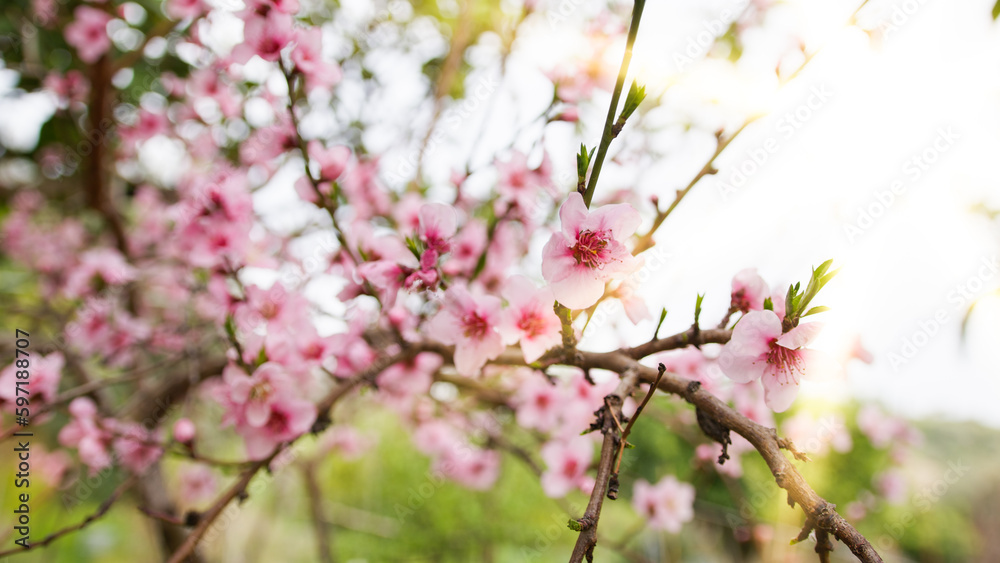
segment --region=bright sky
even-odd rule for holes
[[[862,31],[842,26],[855,5],[849,2],[824,2],[819,15],[803,11],[799,23],[783,15],[774,25],[814,30],[826,47],[796,80],[771,99],[772,115],[750,127],[720,158],[718,177],[701,182],[660,232],[659,240],[672,256],[644,287],[653,310],[666,305],[678,330],[690,323],[695,293],[708,291],[706,318],[717,318],[728,304],[728,278],[741,268],[755,266],[771,284],[805,281],[810,267],[832,257],[842,270],[817,301],[834,309],[815,318],[827,324],[818,347],[836,353],[857,333],[876,359],[871,366],[855,361],[849,365],[849,389],[858,396],[878,399],[897,412],[913,416],[938,414],[1000,426],[1000,365],[996,345],[1000,338],[1000,298],[983,298],[969,324],[968,341],[959,343],[960,322],[970,302],[1000,287],[1000,248],[997,226],[969,208],[983,202],[1000,209],[999,174],[995,165],[1000,131],[1000,73],[1000,33],[989,17],[992,2],[873,2],[870,13],[892,18],[896,8],[919,8],[875,46]],[[636,50],[636,66],[655,77],[657,64],[672,58],[670,44],[683,49],[688,41],[654,31],[679,27],[680,6],[673,14],[656,2],[648,4]],[[667,199],[703,164],[708,146],[677,142],[678,153],[642,176],[638,189]],[[843,382],[805,385],[807,396],[843,397]],[[732,185],[740,167],[751,174],[728,198],[723,184]],[[765,162],[757,167],[752,159],[771,148]],[[745,90],[738,86],[727,94],[740,100]],[[652,323],[638,327],[639,336],[650,334]],[[767,89],[751,82],[744,88],[753,92]],[[716,84],[732,84],[736,80],[728,75]],[[696,34],[701,23],[696,17],[690,28]],[[822,3],[793,2],[811,9]],[[601,180],[615,178],[606,170]]]
[[[781,5],[749,40],[739,68],[701,63],[682,81],[676,73],[679,55],[698,52],[701,32],[716,28],[724,11],[735,13],[746,1],[648,2],[632,64],[653,97],[663,95],[664,106],[650,113],[646,123],[663,129],[648,141],[665,156],[640,162],[638,177],[612,164],[605,167],[599,191],[629,186],[667,201],[701,167],[713,147],[708,138],[667,126],[687,114],[707,130],[724,124],[731,130],[750,112],[771,112],[743,133],[717,162],[721,173],[700,183],[660,231],[659,246],[666,264],[652,269],[642,291],[655,315],[662,306],[670,311],[664,330],[682,330],[691,323],[695,294],[707,291],[704,319],[719,319],[728,305],[729,281],[738,270],[754,266],[774,286],[806,279],[810,268],[831,257],[842,271],[816,301],[834,309],[815,318],[827,324],[817,347],[837,355],[858,335],[876,359],[872,365],[850,362],[847,380],[804,385],[805,396],[843,398],[852,395],[883,401],[891,410],[910,416],[941,415],[1000,426],[1000,368],[996,345],[1000,340],[1000,298],[985,297],[971,319],[966,343],[959,342],[959,324],[970,302],[1000,287],[1000,242],[996,224],[969,209],[983,201],[1000,210],[999,174],[993,163],[1000,144],[1000,34],[990,18],[991,1],[898,0],[870,2],[861,23],[876,28],[874,42],[860,29],[844,26],[855,2],[794,0]],[[538,90],[549,87],[537,70],[565,62],[584,39],[578,34],[589,3],[565,1],[573,9],[564,23],[540,21],[519,39],[488,122],[490,134],[474,160],[480,164],[513,136],[512,123],[523,123],[540,111]],[[468,107],[460,129],[444,131],[455,138],[442,146],[440,163],[427,172],[443,184],[451,167],[461,164],[485,114],[486,103]],[[774,54],[786,51],[788,31],[797,30],[809,50],[824,48],[795,81],[779,89],[774,78]],[[257,203],[269,222],[288,222],[308,212],[296,202],[289,172],[260,194]],[[0,109],[0,138],[10,146],[19,134],[30,147],[33,128],[6,116],[46,120],[44,103],[7,98]],[[559,174],[572,169],[577,145],[571,125],[550,127],[546,144]],[[625,321],[614,334],[610,325],[599,329],[593,343],[638,342],[652,335],[652,320],[633,328]],[[588,144],[597,144],[608,93],[592,111],[582,113]],[[471,55],[489,61],[496,47],[484,39]],[[612,151],[640,138],[627,126]],[[617,70],[621,47],[613,48],[606,64]],[[0,74],[0,93],[12,86],[11,73]],[[877,30],[879,21],[895,22],[887,35]],[[469,78],[472,86],[492,75],[483,71]],[[316,298],[329,302],[329,290],[314,289]],[[407,65],[383,61],[390,73]],[[527,150],[532,135],[524,134],[519,146]],[[386,156],[389,167],[407,155]],[[391,141],[392,129],[379,133]]]

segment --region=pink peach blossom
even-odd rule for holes
[[[173,433],[174,439],[181,443],[190,443],[194,440],[196,433],[196,428],[194,423],[188,418],[181,418],[176,421],[173,428]]]
[[[436,354],[428,353],[420,353],[412,360],[395,364],[387,368],[376,377],[376,381],[380,396],[389,404],[400,406],[410,405],[416,397],[427,393],[431,386],[434,374],[440,367],[442,363],[441,357]]]
[[[300,7],[299,0],[248,0],[245,2],[246,8],[241,12],[241,16],[245,16],[252,13],[261,14],[266,14],[272,10],[275,10],[281,13],[288,14],[293,14],[297,13]]]
[[[281,51],[294,37],[293,21],[291,16],[276,10],[271,10],[262,16],[253,13],[246,18],[244,25],[244,42],[236,46],[232,53],[233,60],[238,63],[244,64],[255,55],[266,61],[276,62],[280,57]]]
[[[552,184],[550,178],[551,168],[546,154],[538,168],[534,169],[529,168],[527,162],[527,155],[516,150],[507,162],[496,162],[499,175],[497,189],[503,200],[511,203],[524,212],[532,212],[539,199],[540,190],[550,188]]]
[[[74,14],[74,20],[65,28],[64,33],[66,41],[70,46],[75,47],[81,60],[86,63],[90,64],[95,62],[111,48],[111,41],[106,30],[107,24],[114,18],[105,11],[85,5],[76,7]]]
[[[163,454],[163,449],[157,442],[153,433],[137,423],[126,423],[110,420],[116,435],[113,442],[113,447],[120,464],[136,473],[142,473]]]
[[[180,20],[197,17],[204,13],[206,9],[203,0],[167,0],[164,6],[164,10],[169,17],[176,20]]]
[[[344,195],[350,203],[355,212],[355,218],[359,220],[367,220],[376,215],[386,215],[391,209],[391,201],[388,191],[379,178],[379,162],[377,158],[361,159],[343,175],[340,184],[344,191]]]
[[[38,404],[51,403],[56,396],[65,361],[61,352],[54,352],[46,356],[29,357],[29,378],[26,390],[31,394],[27,396],[32,404]],[[0,400],[12,407],[17,399],[17,371],[21,370],[14,362],[0,371]],[[21,396],[25,396],[22,392]]]
[[[464,444],[460,446],[450,448],[433,464],[432,469],[442,474],[446,477],[467,488],[480,491],[489,489],[495,482],[499,476],[500,464],[500,454],[493,450],[481,449]]]
[[[93,290],[91,282],[96,278],[100,278],[106,285],[121,285],[136,279],[137,272],[132,266],[128,264],[118,250],[110,248],[96,248],[87,251],[81,255],[80,262],[76,267],[69,270],[63,289],[64,294],[68,297],[75,298],[85,296]]]
[[[412,434],[412,440],[417,450],[427,455],[441,455],[455,444],[463,440],[460,432],[455,428],[443,420],[433,419],[420,424]]]
[[[322,179],[331,182],[337,180],[345,170],[350,160],[352,154],[350,148],[340,145],[335,145],[326,149],[320,141],[312,140],[307,145],[307,151],[310,159],[318,165],[320,169],[320,175]]]
[[[562,387],[563,395],[561,413],[562,422],[559,431],[560,435],[567,436],[578,434],[587,428],[594,419],[594,411],[603,405],[605,396],[612,392],[617,384],[617,378],[608,378],[595,384],[590,383],[584,376],[582,371],[579,371],[565,380]]]
[[[641,221],[638,212],[628,204],[607,205],[593,211],[588,210],[580,193],[574,192],[569,196],[560,209],[561,231],[553,234],[543,250],[542,275],[551,285],[555,298],[569,309],[584,309],[594,304],[604,292],[605,283],[611,279],[624,277],[638,268],[639,262],[622,243],[635,232]]]
[[[526,276],[516,275],[507,279],[502,294],[508,302],[508,307],[503,313],[503,320],[500,327],[500,332],[507,345],[519,342],[526,362],[530,363],[535,361],[547,351],[561,343],[561,322],[554,312],[554,296],[549,288],[538,288]]]
[[[765,391],[765,404],[777,413],[787,410],[797,395],[800,379],[806,374],[809,361],[814,358],[812,351],[803,348],[815,337],[821,328],[820,323],[803,323],[783,335],[781,319],[772,310],[750,311],[736,325],[731,339],[725,346],[719,358],[719,365],[727,376],[738,383],[748,383],[760,379]]]
[[[674,476],[670,475],[660,480],[655,486],[644,480],[636,481],[633,496],[633,508],[640,514],[647,518],[649,526],[654,529],[664,530],[675,534],[679,532],[685,522],[690,522],[694,516],[693,504],[695,496],[695,490],[692,485],[678,481]]]
[[[333,453],[343,460],[354,460],[360,458],[373,444],[372,439],[363,435],[350,426],[336,426],[326,430],[320,442],[319,447],[322,452]]]
[[[268,405],[269,409],[266,420],[259,426],[253,426],[249,424],[239,425],[235,428],[244,439],[248,456],[252,459],[261,459],[267,456],[280,444],[294,439],[308,431],[316,420],[317,413],[315,407],[311,402],[288,395],[282,394]]]
[[[318,88],[328,89],[340,82],[342,75],[342,71],[336,63],[324,61],[322,55],[322,27],[312,27],[296,30],[296,45],[290,54],[296,69],[305,76],[307,90],[312,90]]]
[[[111,465],[112,461],[108,450],[111,440],[111,436],[100,424],[97,418],[97,407],[90,398],[80,397],[71,402],[68,409],[73,419],[60,430],[58,437],[59,443],[65,447],[76,448],[83,463],[89,467],[91,475]]]
[[[478,219],[472,219],[465,223],[452,240],[451,251],[443,267],[445,274],[467,276],[473,273],[488,243],[488,230],[486,224]]]
[[[737,273],[732,280],[731,307],[736,310],[746,313],[752,310],[762,310],[766,299],[769,295],[769,289],[766,283],[757,273],[756,268],[748,268]]]
[[[202,465],[187,465],[180,471],[179,480],[179,494],[181,502],[184,506],[190,508],[213,498],[218,488],[218,481],[212,468]]]
[[[558,440],[547,442],[541,449],[541,456],[546,465],[546,469],[541,476],[541,485],[546,495],[555,498],[563,497],[568,493],[584,484],[587,470],[590,465],[593,455],[593,443],[588,436],[577,436],[564,441]]]
[[[429,249],[440,255],[450,251],[450,240],[455,234],[457,230],[457,217],[454,209],[450,206],[438,203],[426,203],[419,209],[419,227],[418,231],[421,239]]]
[[[531,369],[529,375],[520,383],[512,401],[515,408],[517,422],[521,427],[547,432],[552,430],[558,425],[563,405],[563,392],[537,372]]]
[[[494,359],[503,352],[504,348],[501,336],[496,329],[500,323],[501,303],[497,296],[473,296],[468,289],[460,285],[453,285],[445,291],[443,307],[426,325],[426,332],[437,336],[443,343],[456,345],[454,359],[456,370],[463,375],[476,375],[488,359]]]

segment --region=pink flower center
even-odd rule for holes
[[[518,328],[527,336],[533,338],[543,333],[545,326],[544,320],[542,318],[537,312],[531,311],[522,315],[517,324]]]
[[[274,302],[270,300],[266,300],[260,307],[260,314],[265,318],[270,320],[275,318],[278,314],[278,307]]]
[[[563,465],[563,474],[568,477],[574,477],[576,476],[579,465],[578,461],[574,459],[566,459]]]
[[[780,384],[788,384],[790,378],[794,384],[800,383],[796,374],[804,372],[804,363],[803,359],[797,350],[792,350],[778,344],[776,339],[772,339],[769,344],[770,348],[767,355],[767,363],[775,367],[775,374],[778,379]]]
[[[271,415],[266,425],[267,429],[274,434],[280,435],[288,431],[289,423],[288,416],[283,412],[272,410]]]
[[[517,171],[512,174],[509,178],[509,183],[511,187],[518,188],[522,188],[527,184],[524,171]]]
[[[462,321],[465,330],[464,331],[465,336],[469,338],[482,339],[487,333],[489,327],[486,321],[482,316],[475,312],[473,312],[465,316]]]
[[[270,383],[265,381],[257,384],[252,387],[248,398],[253,401],[259,401],[266,400],[270,395],[272,391]]]
[[[572,250],[574,258],[578,264],[583,264],[592,269],[597,269],[603,267],[606,258],[608,242],[608,236],[606,232],[602,231],[595,232],[590,230],[580,231],[577,237],[577,242]]]
[[[283,44],[277,37],[269,36],[264,39],[261,44],[259,50],[261,54],[270,55],[276,55],[281,51]]]
[[[740,311],[746,314],[750,309],[750,302],[746,295],[746,289],[740,289],[732,294],[731,303],[731,307]]]
[[[315,342],[309,344],[303,352],[303,356],[308,359],[316,360],[321,359],[323,348],[319,343]]]

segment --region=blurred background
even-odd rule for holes
[[[776,416],[778,427],[814,459],[800,468],[815,490],[838,507],[889,561],[999,561],[1000,523],[1000,354],[1000,171],[1000,38],[992,1],[895,0],[849,1],[672,1],[647,4],[629,73],[647,86],[648,98],[613,146],[597,197],[625,189],[649,225],[656,197],[664,208],[714,154],[717,132],[745,128],[714,163],[719,173],[702,178],[657,235],[656,256],[638,290],[655,317],[632,326],[615,300],[604,303],[581,341],[588,350],[608,350],[649,339],[661,308],[668,311],[661,335],[690,327],[697,293],[706,293],[703,318],[720,319],[729,306],[730,278],[751,266],[778,290],[808,277],[809,268],[831,258],[840,272],[819,297],[825,329],[817,345],[841,365],[819,381],[807,381],[793,411]],[[560,188],[576,184],[574,155],[580,143],[597,144],[621,55],[631,3],[540,0],[520,26],[521,2],[474,2],[467,12],[458,0],[312,3],[315,10],[334,15],[326,31],[346,72],[370,73],[381,83],[376,93],[343,82],[334,100],[312,99],[307,128],[337,128],[347,113],[365,125],[352,130],[380,160],[387,184],[405,184],[417,175],[412,158],[439,117],[419,173],[434,193],[457,170],[469,171],[468,190],[491,190],[497,181],[493,155],[520,149],[534,166],[548,154]],[[314,556],[307,475],[312,470],[322,483],[337,561],[560,561],[576,539],[565,522],[587,502],[580,492],[559,500],[545,497],[529,464],[507,455],[497,487],[477,493],[438,478],[392,414],[361,401],[352,404],[361,435],[307,443],[291,466],[264,478],[252,501],[239,505],[207,549],[221,561],[310,561]],[[622,483],[672,474],[697,486],[696,518],[679,536],[645,529],[627,500],[604,504],[600,561],[813,561],[812,547],[788,545],[802,523],[755,452],[735,457],[742,470],[714,468],[698,451],[692,411],[670,397],[656,396],[649,415],[665,424],[637,424]],[[48,96],[22,92],[16,70],[0,70],[0,184],[10,190],[38,174],[28,160],[55,108]],[[114,511],[86,531],[13,561],[144,561],[143,516],[135,509]],[[124,477],[113,473],[47,490],[34,527],[41,533],[92,513]],[[292,232],[315,220],[317,211],[295,196],[292,165],[253,196],[262,221],[279,231]],[[537,119],[553,99],[552,78],[584,72],[596,86],[592,101],[573,106],[578,115],[553,124]],[[470,44],[454,85],[439,107],[427,96],[452,36],[468,33]],[[168,186],[185,162],[185,153],[165,140],[146,144],[137,164]],[[225,52],[241,40],[233,6],[220,5],[204,32],[206,42]],[[184,478],[192,507],[199,507],[198,482],[208,488],[233,477],[217,469],[192,478],[182,461],[167,466],[168,479]],[[335,282],[320,280],[308,289],[335,314]],[[4,293],[24,293],[23,279],[3,268]],[[3,479],[4,507],[12,506],[15,489]],[[240,451],[222,440],[215,445],[221,457]],[[334,319],[319,319],[327,333],[344,329]],[[854,559],[838,544],[833,561]],[[555,202],[542,202],[538,212],[551,215]],[[248,108],[248,122],[269,118]],[[509,412],[496,411],[500,424],[511,421]],[[312,461],[333,448],[343,454]],[[0,463],[11,467],[9,447]],[[535,443],[526,431],[521,447]]]

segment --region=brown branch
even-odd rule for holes
[[[421,182],[424,158],[434,131],[442,114],[444,98],[450,91],[458,74],[465,51],[472,39],[473,13],[473,0],[461,0],[458,16],[449,46],[449,50],[441,67],[433,90],[433,113],[431,122],[419,146],[413,183],[417,185]]]
[[[715,329],[703,330],[693,327],[685,331],[668,337],[657,339],[623,351],[628,356],[635,359],[640,359],[655,353],[670,350],[684,348],[690,345],[699,345],[713,343],[724,344],[730,340],[733,331],[724,329]]]
[[[201,515],[198,524],[184,542],[171,556],[167,563],[180,563],[192,554],[198,543],[229,503],[239,496],[243,495],[249,483],[259,470],[267,466],[290,445],[295,441],[280,445],[266,458],[256,462],[242,473],[239,479],[217,499],[209,509]],[[323,419],[329,420],[328,412],[336,402],[363,383],[371,383],[377,374],[393,364],[411,359],[426,348],[417,346],[406,348],[395,356],[379,358],[367,369],[346,381],[330,392],[317,406],[318,417],[316,425],[321,425]]]
[[[123,223],[113,203],[107,173],[107,155],[106,146],[109,142],[113,121],[110,117],[111,109],[111,102],[108,91],[113,71],[111,60],[108,55],[104,55],[91,66],[92,95],[88,106],[89,112],[87,140],[93,146],[85,180],[85,192],[87,196],[88,205],[100,214],[111,231],[120,252],[127,258],[129,251]],[[96,137],[96,142],[91,139]]]
[[[331,551],[330,537],[332,533],[328,521],[324,515],[322,502],[324,498],[316,476],[316,461],[312,460],[305,463],[303,467],[303,479],[305,484],[308,502],[315,532],[317,544],[317,560],[323,563],[333,563],[334,561]]]
[[[0,557],[5,557],[22,553],[40,547],[45,547],[61,537],[82,529],[88,526],[105,515],[109,511],[111,507],[122,495],[127,490],[137,481],[138,476],[133,474],[130,478],[118,486],[111,494],[108,498],[104,500],[96,511],[78,523],[59,530],[49,535],[37,542],[30,543],[28,548],[16,548],[4,551],[0,551]]]
[[[570,563],[580,563],[586,558],[591,561],[597,541],[597,526],[604,499],[608,491],[612,471],[612,467],[620,439],[615,422],[621,415],[621,408],[625,398],[631,394],[638,382],[639,370],[634,368],[621,371],[623,377],[614,392],[605,398],[605,406],[599,411],[602,415],[598,421],[601,425],[601,430],[604,435],[594,488],[584,514],[578,521],[580,532],[570,559]]]
[[[192,554],[198,543],[217,518],[233,499],[244,493],[249,483],[259,470],[267,465],[280,453],[284,450],[284,445],[278,447],[266,458],[257,462],[242,474],[238,480],[226,490],[200,518],[198,524],[187,537],[178,549],[169,558],[168,563],[182,563]]]
[[[733,133],[727,137],[723,137],[723,131],[716,132],[717,144],[714,152],[699,171],[684,188],[676,191],[675,199],[666,210],[658,212],[650,229],[644,234],[639,236],[632,253],[636,255],[654,246],[653,236],[667,218],[677,207],[688,193],[706,176],[713,175],[718,172],[714,165],[716,160],[732,142],[738,136],[751,124],[760,117],[754,116],[749,118]]]
[[[666,392],[682,397],[720,425],[741,435],[751,443],[766,462],[778,485],[787,491],[789,504],[793,506],[798,503],[817,530],[829,533],[848,546],[859,560],[866,563],[880,563],[882,559],[867,540],[855,528],[836,512],[835,507],[817,494],[782,453],[781,448],[790,444],[781,440],[774,429],[765,427],[747,418],[690,380],[665,372],[658,387]],[[605,353],[582,353],[582,363],[590,367],[610,370],[623,374],[639,373],[639,382],[653,383],[657,375],[656,370],[639,364],[628,354],[620,352]]]
[[[60,406],[70,402],[74,399],[82,396],[91,395],[105,387],[132,382],[144,376],[149,372],[163,366],[159,364],[155,364],[131,371],[123,375],[104,379],[90,380],[64,391],[58,395],[50,402],[42,405],[38,408],[33,410],[28,419],[29,423],[36,420]],[[0,434],[0,441],[10,438],[20,427],[14,426]],[[164,365],[172,365],[182,360],[164,361]]]
[[[639,238],[633,253],[638,254],[654,245],[653,236],[668,216],[673,212],[683,199],[704,176],[713,175],[718,172],[714,165],[716,159],[720,156],[736,137],[761,116],[751,116],[736,131],[724,139],[721,131],[716,134],[718,141],[716,149],[700,170],[683,189],[677,190],[674,200],[666,211],[658,211],[653,224],[649,230]],[[786,77],[780,80],[780,85],[786,84],[798,76],[822,49],[822,47],[812,53],[808,54],[797,68]],[[861,9],[867,4],[869,0],[863,0],[852,13],[848,20],[848,24],[854,24]]]
[[[211,377],[221,374],[227,363],[226,359],[216,359],[204,363],[202,368],[196,374],[180,373],[167,378],[151,390],[141,390],[134,394],[115,416],[139,420],[150,424],[146,427],[154,427],[167,416],[172,405],[184,397],[199,383]]]
[[[658,374],[656,378],[650,386],[643,400],[639,405],[622,433],[619,447],[614,475],[617,476],[619,472],[624,449],[627,443],[627,439],[635,422],[655,392],[662,376],[666,369],[664,364],[660,363],[658,367]]]

